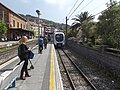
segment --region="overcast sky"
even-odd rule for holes
[[[65,19],[66,15],[69,18],[68,23],[68,24],[72,24],[70,23],[74,22],[70,19],[72,18],[76,15],[81,13],[82,12],[87,11],[91,14],[94,15],[98,13],[106,8],[106,3],[110,1],[108,0],[0,0],[0,2],[10,9],[14,11],[15,13],[19,13],[24,14],[24,15],[29,14],[33,16],[37,16],[36,11],[37,9],[40,10],[41,14],[40,18],[41,18],[45,19],[50,20],[61,23],[65,23]],[[75,7],[74,7],[72,11],[69,15],[68,14],[75,3],[76,1],[77,3]],[[77,9],[77,7],[81,2],[81,5],[79,7],[72,15],[70,14],[73,12],[76,7]],[[70,17],[68,16],[70,16],[71,15],[72,16]],[[120,0],[116,0],[119,1],[120,1]]]

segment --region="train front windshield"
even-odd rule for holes
[[[55,38],[56,36],[56,41],[60,42],[63,41],[63,35],[61,34],[56,34]]]

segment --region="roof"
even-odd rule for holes
[[[14,14],[23,20],[26,21],[26,19],[13,11],[12,10],[8,8],[0,2],[0,5]]]
[[[8,30],[17,30],[21,31],[20,30],[29,32],[33,32],[30,30],[19,28],[11,28]]]

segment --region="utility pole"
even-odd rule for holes
[[[66,15],[66,30],[65,41],[67,47],[67,37],[68,39],[67,34],[67,20],[68,20]]]
[[[39,26],[40,22],[39,24],[40,15],[41,15],[39,10],[36,10],[36,12],[38,15],[38,55],[40,52],[39,48],[40,48],[39,44],[40,32],[40,24]]]

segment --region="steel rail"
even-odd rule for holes
[[[87,77],[82,71],[83,70],[80,70],[78,66],[74,63],[68,54],[62,49],[61,49],[69,59],[73,64],[76,68],[81,74],[87,82],[88,82],[92,89],[97,90],[97,89]]]
[[[16,55],[12,56],[10,58],[6,59],[1,62],[0,61],[0,65],[1,65],[7,62],[16,57],[18,56]],[[10,51],[14,51],[17,50],[17,47],[11,49],[10,50],[5,52],[1,55],[0,53],[0,57],[1,56],[10,52]],[[34,44],[30,42],[28,45],[32,44]],[[33,48],[36,44],[32,47]],[[18,46],[18,45],[17,44],[17,46]]]
[[[0,61],[0,65],[1,65],[9,61],[17,56],[18,55],[14,56],[8,59],[1,62]]]
[[[75,86],[70,76],[68,71],[65,66],[61,56],[59,50],[58,52],[58,48],[57,50],[58,54],[63,66],[65,70],[69,80],[72,88],[74,90],[76,90]]]
[[[0,56],[1,56],[10,52],[14,50],[16,50],[16,49],[18,45],[17,46],[6,51],[0,52]]]

